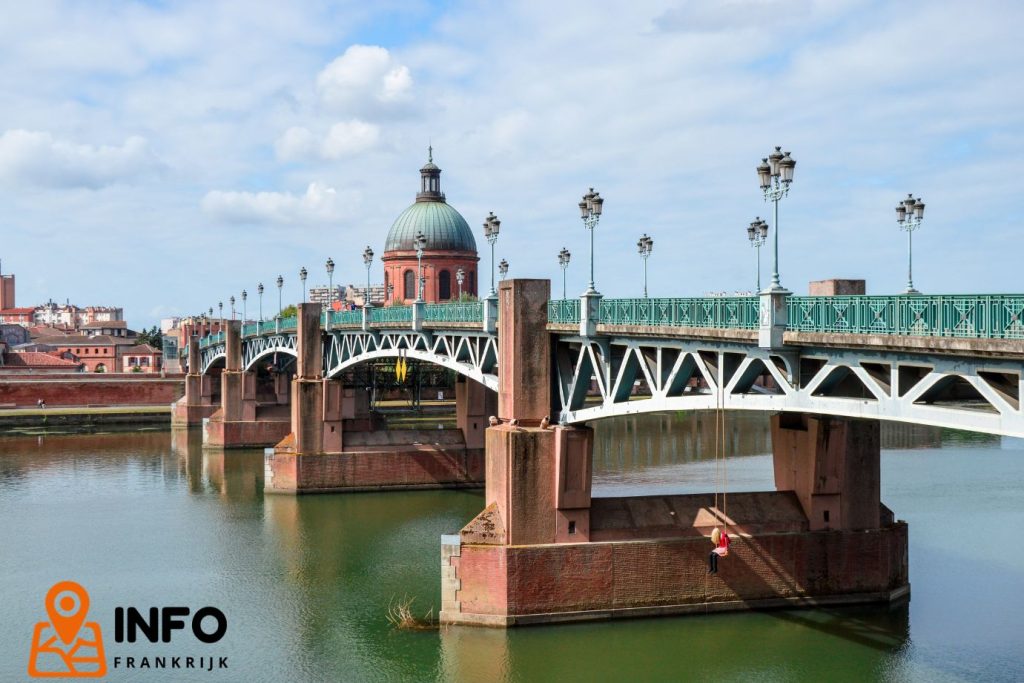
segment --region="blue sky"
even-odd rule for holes
[[[574,253],[568,287],[578,294],[586,285],[587,238],[574,205],[590,185],[607,198],[597,237],[597,285],[606,296],[639,296],[641,265],[633,244],[644,231],[656,240],[649,266],[652,297],[753,289],[755,261],[744,228],[756,216],[769,217],[753,168],[778,143],[798,160],[792,192],[780,206],[782,283],[803,294],[810,279],[865,277],[869,293],[896,293],[905,285],[906,237],[896,229],[893,206],[910,191],[927,202],[925,224],[915,236],[915,284],[924,292],[1021,292],[1024,285],[1016,265],[999,257],[1019,252],[1024,53],[1017,31],[1024,23],[1024,6],[1014,2],[873,2],[854,0],[759,0],[605,3],[377,2],[20,3],[8,5],[0,18],[0,252],[5,272],[16,272],[20,304],[69,299],[81,305],[123,305],[133,326],[150,325],[162,316],[197,312],[284,275],[286,300],[300,297],[296,272],[306,265],[312,286],[326,280],[323,263],[332,256],[343,283],[364,281],[361,252],[368,243],[379,253],[390,222],[412,201],[429,140],[450,202],[476,227],[490,210],[503,219],[497,257],[509,259],[511,276],[559,278],[557,251],[565,245]]]

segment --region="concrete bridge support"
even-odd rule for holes
[[[374,430],[375,422],[369,411],[368,398],[363,389],[344,386],[341,380],[324,379],[322,375],[322,348],[319,305],[301,304],[298,311],[296,375],[291,386],[291,432],[280,441],[266,460],[265,492],[289,494],[395,489],[479,487],[483,479],[483,449],[467,447],[461,432],[454,430]],[[467,405],[463,411],[469,424],[479,417]]]
[[[212,401],[212,384],[211,377],[202,373],[198,336],[192,335],[189,340],[188,372],[185,379],[185,395],[172,405],[172,427],[188,427],[201,425],[204,419],[210,417],[219,407]]]
[[[256,371],[245,371],[241,364],[241,321],[229,321],[225,328],[226,363],[221,378],[221,406],[206,422],[204,428],[204,447],[215,448],[247,448],[273,445],[289,430],[289,421],[278,418],[272,419],[257,414],[256,388]]]
[[[714,494],[591,498],[593,434],[589,428],[545,427],[542,419],[552,408],[550,346],[545,325],[549,282],[513,280],[500,283],[499,411],[503,422],[486,430],[486,508],[456,535],[442,537],[442,623],[499,626],[698,612],[895,600],[907,594],[906,524],[896,523],[878,501],[878,425],[828,418],[788,418],[778,425],[776,464],[779,491],[729,495],[718,509]],[[706,574],[711,530],[727,525],[734,542],[717,575]]]

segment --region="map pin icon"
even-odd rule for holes
[[[51,622],[61,640],[66,644],[70,644],[76,637],[88,613],[89,603],[88,592],[79,584],[72,581],[61,581],[54,585],[48,592],[46,596],[46,610]]]

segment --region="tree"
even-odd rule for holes
[[[150,329],[143,328],[138,334],[136,340],[139,345],[147,344],[158,350],[162,350],[162,335],[158,327],[155,325]]]

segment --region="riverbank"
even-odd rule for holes
[[[80,406],[76,407],[0,409],[0,435],[78,434],[83,433],[135,431],[160,431],[170,429],[170,406],[141,405],[137,406]]]

